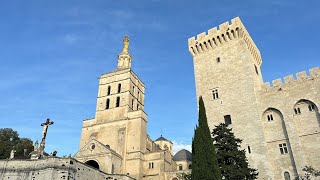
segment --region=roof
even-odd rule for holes
[[[176,161],[192,161],[192,156],[191,152],[185,149],[183,149],[179,151],[174,155],[173,160]]]
[[[156,141],[166,141],[170,142],[172,141],[168,140],[161,135],[162,136],[155,140]]]

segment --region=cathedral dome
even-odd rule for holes
[[[179,151],[174,155],[173,160],[176,161],[192,161],[192,156],[191,152],[185,149],[183,149]]]

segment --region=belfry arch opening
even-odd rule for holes
[[[98,165],[97,161],[93,160],[88,160],[90,161],[87,161],[84,163],[94,168],[99,169],[99,163]]]

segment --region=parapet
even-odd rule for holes
[[[270,90],[275,88],[279,90],[281,87],[289,84],[300,83],[307,80],[312,80],[316,78],[320,77],[320,71],[319,67],[314,67],[316,68],[309,69],[309,71],[310,75],[308,76],[306,72],[307,71],[303,71],[296,73],[296,80],[293,75],[289,75],[283,78],[283,81],[281,77],[277,79],[272,81],[272,83],[268,82],[264,83],[263,88],[266,91]]]
[[[188,40],[188,44],[189,50],[192,55],[192,56],[196,56],[202,53],[204,53],[212,49],[214,49],[220,46],[222,46],[230,41],[237,39],[242,38],[244,39],[246,43],[248,48],[255,60],[258,65],[261,65],[262,61],[261,57],[260,52],[241,21],[239,17],[237,17],[231,20],[231,24],[228,22],[223,23],[219,26],[219,30],[217,27],[211,28],[213,29],[208,30],[208,35],[204,32],[197,35],[197,38],[193,37],[189,38]]]

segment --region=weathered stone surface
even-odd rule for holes
[[[249,161],[251,166],[259,169],[259,179],[284,179],[284,172],[289,172],[292,178],[301,173],[301,169],[306,165],[310,165],[320,170],[320,160],[319,156],[320,142],[320,117],[318,108],[320,105],[320,83],[319,68],[314,68],[310,70],[310,77],[304,72],[297,73],[296,81],[291,74],[283,79],[274,80],[270,83],[264,83],[260,67],[262,63],[260,53],[243,24],[239,18],[234,18],[231,24],[225,23],[218,28],[211,29],[206,37],[202,34],[196,39],[193,37],[188,40],[189,50],[193,58],[197,97],[202,96],[204,100],[210,128],[212,129],[217,124],[224,122],[224,116],[230,115],[232,120],[232,127],[237,137],[243,139],[242,148],[246,150]],[[286,143],[288,153],[281,154],[279,144]],[[218,90],[219,97],[214,99],[213,94],[213,90]],[[296,108],[300,108],[301,114],[294,114]],[[315,106],[313,110],[308,109],[311,106]],[[251,153],[247,152],[250,146]],[[267,120],[269,119],[272,114],[272,120]],[[204,48],[206,43],[207,49]]]

